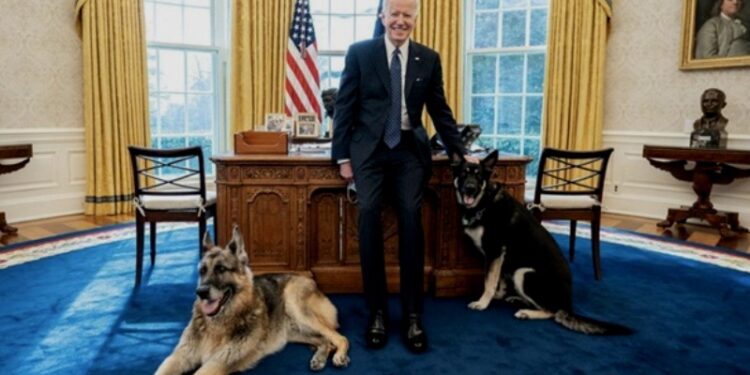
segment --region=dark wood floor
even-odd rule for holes
[[[677,239],[714,246],[720,246],[745,252],[750,254],[750,237],[747,232],[730,239],[722,239],[716,230],[702,225],[694,224],[677,225],[667,229],[656,226],[657,220],[628,216],[609,214],[605,214],[601,225],[643,233],[654,234]],[[74,231],[94,228],[107,225],[132,221],[134,217],[127,215],[98,217],[79,215],[74,215],[55,218],[14,224],[19,230],[15,236],[3,235],[0,239],[0,251],[5,245],[19,242],[42,238]]]

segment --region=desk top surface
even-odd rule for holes
[[[644,145],[642,156],[646,158],[665,159],[693,161],[712,162],[742,164],[750,164],[750,150],[728,149],[712,149],[651,145]]]
[[[322,164],[333,165],[334,161],[331,160],[330,155],[327,151],[317,151],[313,152],[307,151],[301,152],[291,152],[288,154],[227,154],[215,155],[210,158],[215,164],[244,164],[248,163],[259,164],[289,163],[312,164],[318,165]],[[531,161],[531,158],[527,156],[501,154],[498,160],[498,164],[525,164]],[[448,157],[445,153],[433,154],[433,162],[443,163],[448,161]]]

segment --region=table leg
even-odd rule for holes
[[[16,233],[17,232],[17,228],[13,227],[8,224],[6,220],[5,214],[4,212],[0,212],[0,232],[10,234]]]

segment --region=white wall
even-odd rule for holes
[[[701,117],[700,96],[705,89],[716,86],[727,94],[727,105],[723,114],[730,120],[727,129],[729,135],[728,148],[750,149],[750,68],[679,71],[682,14],[685,1],[659,0],[615,1],[607,52],[605,91],[604,144],[615,148],[609,173],[604,205],[606,211],[656,218],[664,218],[668,208],[692,204],[696,198],[690,183],[678,181],[666,172],[652,167],[641,155],[644,144],[687,146],[693,121]],[[716,208],[740,212],[740,221],[750,225],[750,179],[741,179],[730,185],[715,185],[711,197]]]

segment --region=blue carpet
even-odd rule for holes
[[[576,311],[592,317],[619,322],[636,330],[635,335],[622,337],[592,337],[570,332],[550,321],[518,321],[512,317],[514,310],[505,304],[494,302],[486,312],[476,312],[465,307],[471,298],[427,299],[425,322],[432,348],[418,357],[407,352],[398,338],[398,299],[393,295],[390,343],[383,351],[365,350],[362,335],[365,324],[363,301],[360,295],[331,295],[332,302],[338,307],[342,333],[351,340],[351,365],[345,370],[327,368],[324,373],[379,374],[609,374],[731,374],[750,373],[750,274],[606,242],[602,246],[604,280],[597,283],[593,278],[588,241],[580,239],[576,261],[572,265]],[[134,264],[134,240],[120,240],[3,269],[0,276],[0,374],[151,374],[173,348],[189,319],[196,279],[196,228],[160,233],[156,266],[146,269],[141,290],[133,290]],[[270,374],[308,373],[309,348],[291,344],[281,352],[263,360],[256,369],[247,373]],[[566,252],[567,237],[555,236]]]

